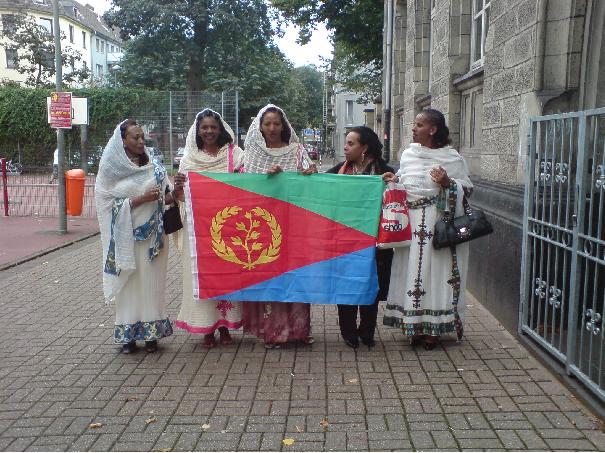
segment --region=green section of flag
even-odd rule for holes
[[[200,172],[200,174],[216,180],[254,193],[288,202],[365,233],[376,237],[379,222],[384,184],[380,176],[357,176],[326,174],[314,174],[306,176],[296,173],[280,173],[276,175],[256,174],[218,173]]]

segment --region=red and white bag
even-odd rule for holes
[[[377,240],[377,247],[381,249],[385,249],[397,247],[405,247],[410,245],[412,238],[412,231],[409,219],[409,209],[406,200],[407,195],[405,190],[402,185],[394,183],[389,183],[383,195],[383,203],[378,235]]]

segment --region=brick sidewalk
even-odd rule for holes
[[[380,326],[377,347],[372,351],[361,348],[355,353],[340,341],[335,307],[314,306],[311,313],[315,344],[267,351],[258,340],[235,333],[236,344],[207,351],[199,346],[199,338],[180,331],[160,343],[160,353],[123,356],[112,342],[113,311],[101,299],[100,248],[96,237],[11,270],[12,274],[0,274],[0,299],[4,340],[0,353],[0,450],[262,450],[271,451],[480,449],[605,450],[605,435],[600,422],[582,408],[569,392],[476,302],[469,301],[465,340],[459,345],[450,339],[441,350],[410,349],[398,330]],[[174,320],[180,301],[180,266],[173,252],[169,264],[169,314]],[[292,446],[283,445],[283,439],[294,439]],[[92,423],[101,423],[99,428],[88,427]]]

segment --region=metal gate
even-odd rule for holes
[[[520,331],[528,335],[565,365],[568,374],[576,376],[601,400],[605,402],[605,348],[604,344],[605,250],[605,108],[593,110],[531,118],[527,161],[521,278]]]

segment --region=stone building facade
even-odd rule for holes
[[[529,117],[605,106],[605,58],[602,48],[605,2],[601,0],[386,0],[385,5],[385,38],[392,22],[392,44],[385,40],[385,62],[389,61],[386,52],[392,52],[391,74],[391,159],[397,161],[403,148],[411,142],[411,129],[415,116],[426,107],[438,108],[445,114],[455,146],[467,160],[476,189],[471,202],[488,213],[495,229],[494,234],[472,242],[469,275],[469,290],[490,309],[510,331],[517,331],[518,314],[524,189],[528,126]],[[385,88],[382,99],[383,115],[387,114],[385,107]],[[389,7],[393,13],[389,22]]]

